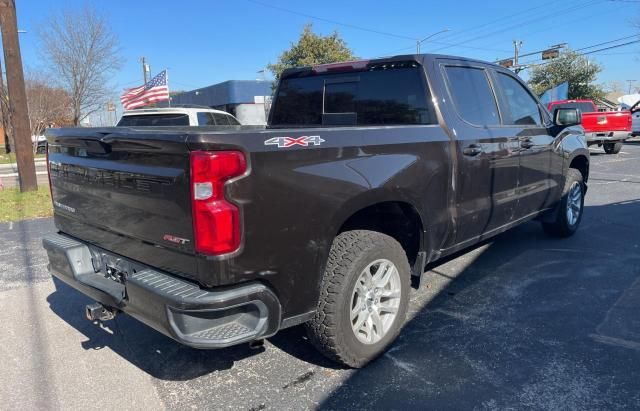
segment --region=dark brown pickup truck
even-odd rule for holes
[[[558,109],[552,118],[517,76],[496,65],[470,59],[436,55],[408,55],[285,70],[276,92],[268,126],[59,129],[48,131],[48,158],[57,232],[43,239],[53,275],[99,302],[85,308],[91,320],[106,320],[123,311],[180,342],[198,348],[216,348],[264,339],[284,328],[306,323],[311,342],[329,358],[359,368],[383,352],[400,332],[407,309],[411,275],[421,276],[426,264],[532,219],[539,219],[546,232],[560,237],[574,234],[581,220],[589,170],[589,157],[577,109]]]

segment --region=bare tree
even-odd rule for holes
[[[69,93],[60,87],[51,86],[43,73],[35,72],[29,72],[26,77],[25,84],[31,132],[31,134],[36,136],[41,135],[46,128],[53,125],[58,126],[63,126],[73,124],[74,115],[72,99]]]
[[[8,92],[2,81],[0,83],[0,119],[2,126],[4,137],[5,152],[8,154],[14,150],[14,144],[8,107],[9,100],[8,96]]]
[[[39,36],[43,46],[43,55],[49,64],[50,68],[62,87],[69,93],[71,99],[73,124],[79,125],[82,120],[92,113],[101,109],[105,103],[106,97],[110,92],[107,82],[114,71],[122,65],[118,39],[111,30],[105,18],[87,5],[83,9],[76,11],[67,10],[50,18],[39,32]]]

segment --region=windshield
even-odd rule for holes
[[[124,115],[116,126],[131,127],[163,126],[189,126],[189,118],[187,114],[169,113],[165,114],[150,114]]]

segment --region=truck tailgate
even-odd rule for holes
[[[195,263],[185,265],[184,258],[170,258],[173,253],[155,254],[153,248],[169,249],[184,256],[194,255],[192,217],[189,177],[189,153],[184,134],[164,130],[152,131],[137,131],[129,129],[78,129],[51,130],[47,134],[49,145],[48,161],[56,225],[61,231],[116,252],[124,253],[143,262],[181,273],[186,270],[189,276],[195,276]],[[164,255],[161,262],[153,255]]]
[[[631,132],[631,116],[629,112],[604,112],[582,113],[582,124],[586,132],[599,132],[622,131],[626,131]]]

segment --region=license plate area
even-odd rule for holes
[[[105,264],[104,276],[108,279],[124,285],[125,281],[127,273],[123,271],[120,271],[115,265],[111,265]]]
[[[94,272],[93,276],[102,279],[98,281],[102,285],[101,289],[110,294],[117,297],[118,301],[122,301],[127,299],[126,289],[125,285],[128,277],[138,271],[144,270],[144,266],[118,256],[103,251],[95,248],[90,248],[92,259],[93,270]]]

